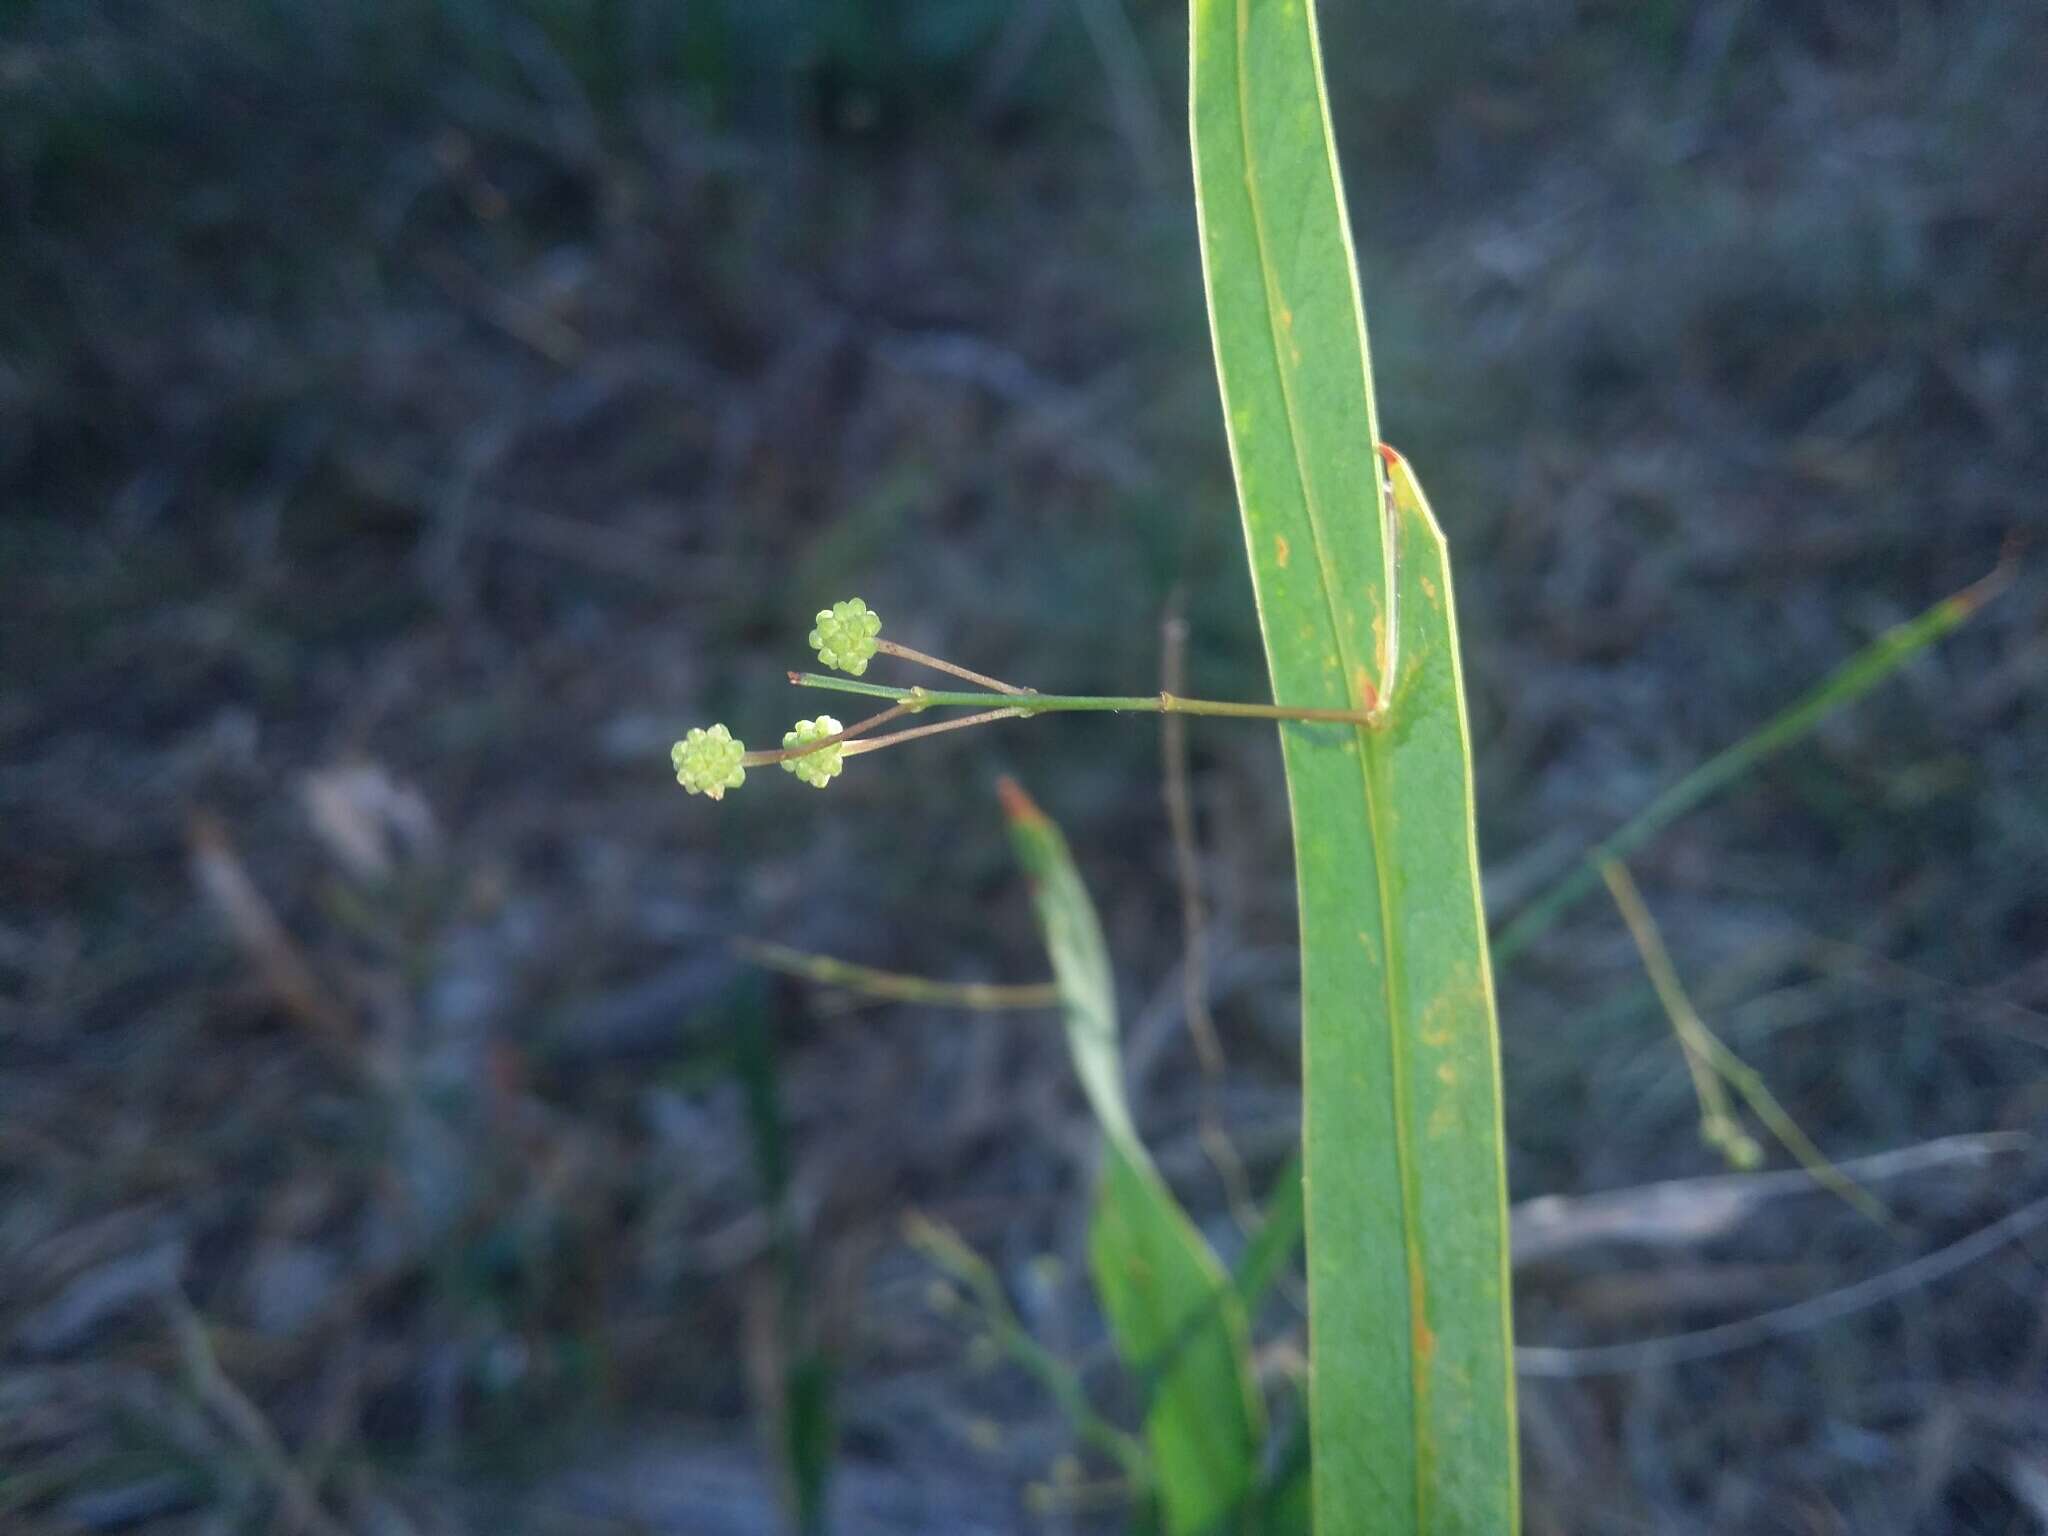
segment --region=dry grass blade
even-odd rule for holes
[[[1663,1248],[1692,1245],[1727,1235],[1768,1202],[1812,1191],[1816,1185],[1804,1170],[1761,1174],[1729,1174],[1674,1180],[1580,1196],[1547,1195],[1520,1202],[1510,1213],[1515,1264],[1533,1264],[1606,1242]],[[2025,1151],[2034,1139],[2020,1132],[1992,1132],[1948,1137],[1841,1162],[1839,1172],[1861,1184],[1895,1180],[1939,1170],[1980,1169],[1997,1159]]]
[[[1186,1021],[1203,1079],[1198,1137],[1222,1184],[1233,1216],[1242,1232],[1253,1235],[1261,1225],[1243,1161],[1223,1125],[1218,1096],[1226,1062],[1209,1003],[1206,906],[1196,834],[1185,717],[1167,712],[1161,720],[1162,793],[1172,839],[1183,931],[1182,994]],[[1162,625],[1161,691],[1168,696],[1186,691],[1187,626],[1176,601]]]
[[[983,1011],[1050,1010],[1061,1004],[1057,987],[1053,982],[1017,984],[958,983],[861,965],[767,941],[735,939],[732,948],[754,965],[879,1001]]]
[[[232,937],[280,1005],[309,1032],[323,1049],[354,1072],[374,1076],[355,1021],[320,981],[245,868],[222,822],[201,812],[188,823],[191,872],[200,892],[222,917]]]
[[[2022,1207],[1957,1242],[1922,1257],[1808,1301],[1714,1327],[1631,1343],[1581,1348],[1524,1347],[1516,1350],[1516,1370],[1529,1376],[1574,1377],[1622,1373],[1713,1357],[1807,1331],[1921,1288],[1976,1263],[2048,1225],[2048,1197]]]
[[[274,1428],[253,1401],[223,1371],[203,1322],[182,1295],[173,1293],[165,1299],[164,1306],[195,1394],[229,1427],[276,1490],[283,1506],[284,1527],[288,1532],[305,1531],[317,1536],[346,1536],[346,1529],[323,1510],[314,1489],[293,1462]]]

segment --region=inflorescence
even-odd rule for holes
[[[694,728],[672,746],[672,761],[679,782],[691,794],[704,794],[715,800],[722,799],[726,790],[740,787],[744,781],[744,743],[732,737],[725,725],[715,724],[708,728]]]
[[[1366,727],[1380,725],[1384,709],[1300,708],[1194,700],[1168,694],[1110,697],[1039,694],[882,638],[882,619],[857,596],[818,611],[809,641],[823,665],[858,678],[878,653],[932,669],[977,685],[974,691],[944,691],[852,682],[818,673],[790,673],[791,683],[885,700],[886,708],[847,727],[829,715],[799,721],[783,736],[781,750],[751,752],[721,724],[691,729],[672,749],[672,766],[684,790],[717,800],[744,783],[746,769],[776,763],[803,782],[822,789],[841,773],[847,758],[938,733],[1055,711],[1147,711]],[[935,707],[973,711],[961,717],[884,732],[879,728]]]
[[[818,612],[808,641],[825,666],[856,676],[864,674],[869,660],[876,654],[882,622],[879,615],[870,610],[861,598],[855,597]]]
[[[834,742],[815,751],[783,760],[780,766],[804,782],[822,789],[843,770],[844,743]],[[829,716],[822,715],[812,720],[800,720],[783,738],[783,747],[787,750],[802,748],[839,735],[843,729],[839,721]]]

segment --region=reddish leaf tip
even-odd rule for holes
[[[1005,816],[1014,823],[1033,825],[1046,823],[1048,818],[1016,780],[1006,775],[998,779],[996,787]]]

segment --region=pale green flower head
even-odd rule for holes
[[[782,761],[781,766],[806,783],[822,789],[843,770],[844,744],[836,743],[811,753]],[[799,721],[783,738],[783,748],[790,749],[805,746],[822,738],[838,734],[843,728],[840,722],[829,716],[821,716],[811,720]]]
[[[722,799],[726,790],[741,787],[746,774],[741,761],[745,753],[744,744],[731,736],[725,724],[715,724],[708,728],[694,728],[672,746],[672,761],[679,783],[691,794],[704,794],[715,800]]]
[[[825,666],[856,676],[863,674],[869,661],[877,651],[877,641],[882,625],[879,615],[870,610],[861,598],[855,597],[818,612],[808,640]]]

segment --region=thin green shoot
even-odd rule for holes
[[[904,1220],[904,1237],[914,1249],[965,1287],[977,1310],[978,1319],[1000,1350],[1044,1388],[1079,1440],[1108,1456],[1136,1486],[1150,1485],[1150,1464],[1141,1441],[1107,1421],[1096,1411],[1076,1373],[1065,1362],[1037,1342],[1019,1322],[993,1269],[952,1229],[930,1217],[912,1211]]]
[[[734,1070],[741,1088],[762,1202],[771,1227],[773,1252],[771,1358],[762,1363],[771,1374],[757,1384],[782,1454],[779,1463],[798,1530],[808,1536],[825,1528],[828,1486],[838,1437],[833,1402],[837,1368],[831,1351],[817,1339],[805,1306],[811,1285],[809,1266],[790,1199],[788,1136],[783,1112],[773,1022],[761,1005],[758,985],[747,986],[735,1044]]]
[[[1601,863],[1627,857],[1676,820],[1753,770],[1762,762],[1807,735],[1828,716],[1864,695],[1918,654],[1965,623],[2012,581],[2014,558],[2009,552],[1988,575],[1885,633],[1753,733],[1694,768],[1599,844],[1501,929],[1491,946],[1495,966],[1505,965],[1518,956],[1599,884]]]
[[[1740,1129],[1718,1084],[1725,1082],[1815,1181],[1877,1224],[1896,1228],[1897,1221],[1883,1201],[1845,1174],[1819,1150],[1773,1094],[1758,1073],[1725,1045],[1701,1018],[1684,989],[1655,922],[1628,872],[1618,861],[1605,860],[1599,872],[1611,892],[1676,1035],[1700,1097],[1702,1138],[1722,1151],[1736,1167],[1751,1168],[1758,1159],[1740,1152],[1745,1145],[1754,1153],[1754,1142]]]
[[[1709,1032],[1677,979],[1657,931],[1623,864],[1606,860],[1600,869],[1634,938],[1656,994],[1671,1024],[1699,1106],[1701,1140],[1721,1153],[1732,1170],[1753,1171],[1762,1163],[1763,1150],[1741,1125],[1729,1098],[1728,1085],[1713,1066],[1704,1038]]]

